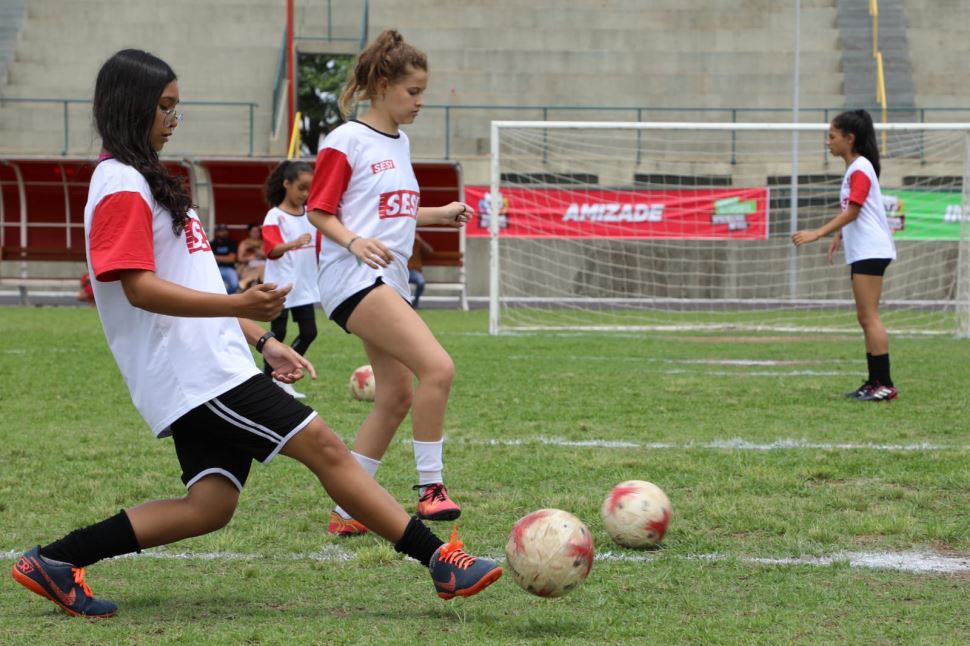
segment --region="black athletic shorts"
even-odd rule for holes
[[[189,488],[202,477],[213,474],[223,475],[241,491],[246,481],[253,459],[268,464],[288,441],[316,417],[316,412],[286,393],[264,374],[259,374],[183,415],[170,426],[185,485]]]
[[[335,309],[329,318],[339,325],[346,333],[350,333],[346,326],[350,316],[357,306],[365,296],[376,288],[384,283],[382,277],[378,277],[373,284],[360,290],[349,297],[339,305]]]
[[[850,277],[856,274],[876,276],[883,276],[888,266],[892,260],[890,259],[863,259],[850,264]]]

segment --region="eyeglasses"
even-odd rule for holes
[[[164,115],[163,124],[166,127],[170,127],[176,125],[176,124],[181,125],[183,121],[183,114],[177,111],[174,105],[170,110],[162,110],[162,114]]]

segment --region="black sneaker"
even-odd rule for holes
[[[891,386],[884,386],[878,383],[873,385],[864,393],[857,398],[860,401],[872,401],[876,402],[885,401],[889,401],[896,398],[898,393],[896,388]]]
[[[854,390],[847,393],[845,393],[845,397],[853,399],[859,399],[870,390],[873,386],[872,382],[866,381],[861,386]]]
[[[39,546],[23,554],[12,568],[12,575],[15,580],[33,592],[50,600],[70,615],[91,618],[104,618],[113,616],[118,608],[113,602],[94,598],[84,579],[84,569],[75,567],[71,564],[47,560],[39,554]]]

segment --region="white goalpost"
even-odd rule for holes
[[[830,237],[796,249],[789,240],[795,230],[816,228],[838,214],[844,162],[827,153],[827,123],[664,123],[495,121],[491,126],[491,181],[480,223],[489,233],[490,333],[600,330],[842,332],[858,330],[848,270],[840,250],[827,262]],[[970,232],[966,223],[969,217],[970,123],[900,124],[876,124],[881,150],[881,185],[899,256],[886,273],[880,311],[891,333],[970,335]],[[793,187],[792,167],[797,167],[797,181]]]

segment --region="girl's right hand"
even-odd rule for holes
[[[836,233],[829,247],[827,256],[828,264],[832,264],[834,254],[839,250],[841,241],[841,232]]]
[[[349,252],[359,260],[373,269],[377,269],[382,267],[386,267],[393,261],[393,254],[381,241],[375,238],[361,238],[354,239],[349,246]]]
[[[312,238],[309,233],[304,233],[297,238],[294,242],[295,246],[294,248],[298,248],[308,245]]]
[[[274,321],[283,310],[286,297],[293,287],[292,282],[278,290],[275,283],[265,283],[254,286],[242,293],[230,296],[237,300],[235,315],[239,317],[263,321]]]

